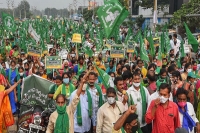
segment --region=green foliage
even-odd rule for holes
[[[193,29],[195,28],[193,27],[200,28],[200,17],[191,16],[187,16],[185,15],[192,14],[200,14],[200,1],[198,0],[191,0],[187,3],[183,4],[181,8],[173,14],[173,18],[171,19],[170,20],[170,24],[174,26],[178,26],[183,27],[183,22],[186,22],[190,28],[191,27]]]
[[[97,12],[97,11],[99,8],[100,7],[96,7],[93,12],[93,10],[94,9],[88,10],[87,8],[83,9],[83,17],[85,21],[92,21],[92,19],[93,13],[94,11],[94,16],[96,16]]]
[[[135,22],[139,28],[141,28],[143,23],[144,23],[145,19],[144,17],[143,19],[143,15],[138,16],[135,20]]]
[[[154,6],[154,0],[139,0],[135,2],[140,6],[144,8],[142,9],[147,9],[152,8],[153,10]],[[169,5],[169,0],[157,0],[157,6],[158,14],[160,11],[164,11]]]

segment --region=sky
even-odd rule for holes
[[[37,7],[35,8],[39,10],[43,10],[47,7],[60,9],[67,8],[68,8],[71,3],[72,5],[74,0],[25,0],[29,2],[31,8],[32,7]],[[15,7],[19,6],[17,5],[22,1],[20,0],[0,0],[0,8],[7,8],[7,1],[14,1],[14,3]],[[77,5],[79,6],[76,7],[81,6],[79,5],[83,6],[84,6],[84,2],[86,7],[88,4],[88,0],[75,0],[77,1]],[[97,2],[101,5],[102,5],[104,0],[92,0],[96,2]]]

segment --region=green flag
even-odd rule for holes
[[[191,44],[194,51],[195,52],[197,52],[198,48],[198,42],[192,34],[188,27],[186,23],[184,21],[184,24],[187,36],[188,40],[188,43]]]
[[[119,2],[108,1],[105,5],[100,7],[97,12],[97,14],[101,23],[101,25],[103,25],[106,35],[107,38],[111,38],[110,37],[114,32],[118,25],[119,26],[121,24],[128,15],[129,14],[125,7],[123,7]]]
[[[107,90],[109,87],[114,87],[114,84],[112,79],[111,78],[106,72],[95,65],[96,68],[98,72],[100,77],[101,77],[103,85],[104,85]]]
[[[5,29],[9,31],[14,31],[15,29],[15,24],[13,16],[10,15],[3,12],[2,15],[2,21]]]
[[[185,53],[183,44],[184,44],[182,40],[181,42],[181,48],[180,46],[181,57],[185,57],[187,55]]]
[[[140,56],[141,60],[143,60],[147,62],[149,61],[149,56],[148,58],[147,52],[145,48],[143,39],[142,38],[141,31],[140,33],[140,37],[139,35],[140,39]]]
[[[152,34],[150,29],[147,34],[147,39],[149,43],[150,47],[150,53],[152,56],[153,58],[155,55],[154,43],[153,39]]]
[[[92,57],[93,56],[93,52],[90,47],[86,46],[82,48],[84,49],[82,50],[86,53],[85,54],[89,55],[89,57]]]

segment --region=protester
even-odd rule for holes
[[[148,101],[149,97],[150,96],[148,91],[145,87],[140,84],[140,75],[137,73],[133,73],[133,84],[127,91],[127,93],[129,97],[129,105],[132,105],[137,104],[137,108],[138,120],[140,124],[140,129],[141,127],[142,132],[149,133],[151,132],[146,125],[145,119],[145,115],[147,108]]]
[[[78,89],[76,93],[72,99],[70,104],[67,107],[67,102],[65,98],[66,96],[67,95],[60,94],[56,96],[56,111],[54,111],[51,115],[49,119],[49,121],[46,133],[64,132],[74,133],[74,113],[79,102],[80,96],[84,83],[86,82],[87,74],[83,77],[83,78]]]
[[[181,88],[179,89],[178,89],[176,93],[177,103],[179,111],[179,114],[181,127],[185,128],[189,133],[194,133],[194,127],[196,127],[196,132],[199,133],[200,131],[200,125],[198,119],[197,120],[196,116],[193,106],[190,102],[187,102],[187,99],[188,91],[182,88]]]
[[[127,111],[120,117],[114,125],[114,127],[112,133],[125,133],[123,132],[130,133],[135,133],[138,129],[139,128],[138,125],[139,127],[138,123],[139,125],[137,118],[139,117],[137,116],[139,115],[135,114],[136,110],[136,105],[131,105]]]
[[[180,127],[180,121],[178,112],[178,108],[176,104],[169,100],[171,89],[170,85],[169,85],[166,83],[162,83],[159,88],[159,97],[151,102],[146,114],[145,119],[146,122],[149,123],[153,122],[153,126],[152,133],[162,133],[160,132],[174,133],[175,129],[179,127]]]
[[[97,115],[97,122],[96,133],[108,133],[112,132],[112,129],[114,124],[119,118],[123,113],[125,110],[124,105],[120,102],[115,100],[116,98],[116,92],[114,88],[110,87],[109,89],[108,87],[106,94],[107,98],[107,102],[102,105],[99,109]]]

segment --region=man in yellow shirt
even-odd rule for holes
[[[136,105],[131,105],[127,111],[120,117],[114,125],[112,132],[113,133],[137,133],[138,128],[138,126],[139,128],[137,119],[138,115],[136,113],[135,115],[136,109]]]

